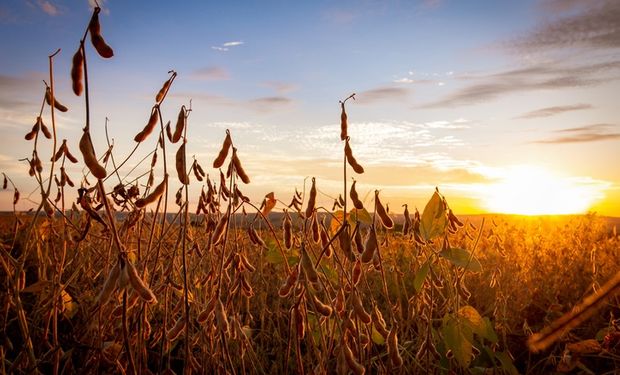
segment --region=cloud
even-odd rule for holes
[[[229,42],[225,42],[218,46],[211,46],[211,49],[222,52],[230,51],[228,50],[232,47],[234,47],[239,46],[245,44],[243,41],[231,41]]]
[[[267,112],[282,108],[290,105],[293,101],[289,98],[281,96],[271,96],[269,97],[262,97],[253,99],[247,102],[251,107],[258,111],[263,112]]]
[[[564,129],[556,131],[557,136],[553,138],[537,141],[533,143],[548,144],[580,143],[620,139],[620,129],[618,126],[610,124],[593,124],[580,127]]]
[[[616,0],[580,1],[563,1],[553,0],[546,3],[549,10],[568,11],[573,11],[569,14],[542,25],[532,32],[520,38],[508,42],[509,47],[519,50],[537,50],[573,47],[593,48],[600,49],[620,48],[620,3]],[[578,12],[574,12],[577,8]]]
[[[242,45],[245,43],[242,41],[232,41],[230,42],[226,42],[221,45],[224,47],[232,47]]]
[[[298,89],[298,85],[291,83],[284,82],[278,81],[267,81],[261,85],[270,88],[274,90],[278,93],[280,94],[284,94],[292,92]]]
[[[508,70],[489,74],[465,74],[458,77],[463,82],[472,82],[441,99],[421,106],[423,108],[437,108],[477,104],[498,98],[503,95],[538,90],[544,90],[563,89],[599,85],[619,78],[620,60],[578,65],[566,65],[555,61],[551,61],[534,64],[528,67]]]
[[[250,110],[256,112],[264,113],[276,110],[280,110],[289,106],[294,102],[292,99],[282,96],[269,96],[243,100],[221,95],[211,93],[199,92],[178,92],[170,94],[173,98],[181,98],[185,101],[188,97],[196,101],[205,102],[211,105],[216,105],[226,107],[231,107]]]
[[[91,8],[96,8],[94,7],[99,6],[101,9],[102,13],[108,15],[110,12],[108,7],[107,6],[107,0],[88,0],[88,2]]]
[[[37,0],[37,4],[42,11],[47,14],[51,16],[56,16],[60,14],[60,11],[57,6],[56,6],[49,1],[45,0]]]
[[[594,107],[589,104],[574,104],[576,105],[556,106],[543,108],[536,110],[528,112],[523,115],[516,117],[522,119],[530,119],[535,118],[548,117],[567,112],[581,110],[590,109]]]
[[[379,101],[390,100],[400,100],[405,99],[409,92],[407,89],[400,87],[381,87],[357,93],[355,99],[361,104],[371,104]]]
[[[199,80],[211,80],[209,81],[218,80],[225,80],[229,79],[229,72],[225,69],[221,67],[215,66],[210,66],[208,67],[200,68],[191,73],[191,78]]]

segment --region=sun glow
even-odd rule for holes
[[[489,212],[527,215],[572,214],[585,213],[595,202],[603,197],[601,187],[580,179],[562,177],[540,167],[528,166],[518,166],[510,169],[501,177],[497,183],[491,184],[485,190],[484,204]]]

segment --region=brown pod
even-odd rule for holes
[[[179,148],[176,154],[176,161],[175,165],[179,180],[182,184],[187,185],[190,183],[189,178],[186,171],[185,152],[185,147],[186,143],[184,141]]]
[[[168,175],[166,173],[163,180],[149,195],[144,198],[138,199],[135,203],[136,207],[141,208],[147,205],[156,201],[165,191],[167,184]]]
[[[285,214],[283,222],[283,236],[284,240],[285,248],[289,250],[292,248],[292,224],[291,219],[287,211]]]
[[[342,141],[346,139],[348,135],[348,131],[347,126],[348,128],[347,119],[347,115],[345,109],[345,103],[341,101],[341,133],[340,137]]]
[[[44,135],[47,139],[52,139],[52,135],[48,127],[44,124],[42,120],[40,121],[41,125],[41,129]]]
[[[20,194],[18,190],[16,188],[14,191],[13,201],[13,205],[16,205],[18,203],[20,196]]]
[[[3,177],[3,185],[2,189],[4,190],[7,189],[8,184],[8,180],[5,174]]]
[[[65,112],[69,111],[67,107],[63,105],[54,97],[54,108],[55,108],[61,112]],[[48,86],[46,89],[45,99],[47,104],[51,106],[52,106],[52,99],[51,90]]]
[[[329,244],[329,237],[325,229],[321,226],[320,229],[321,246],[324,250],[324,253],[325,257],[330,258],[333,252],[331,244]]]
[[[43,208],[48,217],[53,217],[54,212],[54,208],[49,202],[46,198],[43,202]]]
[[[106,304],[113,292],[116,288],[117,281],[120,275],[120,266],[118,261],[111,270],[103,285],[102,289],[98,296],[96,300],[98,305],[99,304],[101,305]]]
[[[165,81],[161,88],[156,96],[156,102],[159,103],[162,101],[170,86],[172,82],[172,81],[176,74],[174,74],[166,81]]]
[[[173,143],[177,143],[180,139],[183,133],[184,127],[185,129],[186,119],[186,113],[185,106],[182,106],[179,112],[177,121],[174,133],[173,133],[171,141]]]
[[[237,155],[237,149],[233,147],[232,160],[235,170],[237,174],[245,184],[249,184],[250,183],[250,179],[243,168],[239,159]]]
[[[347,161],[352,168],[356,173],[360,174],[364,173],[364,169],[357,161],[354,157],[352,153],[351,147],[350,147],[348,139],[347,140],[345,144],[345,153]]]
[[[297,333],[297,339],[301,340],[305,337],[306,329],[306,321],[304,316],[304,312],[300,306],[295,306],[293,309],[294,319],[296,327]]]
[[[374,325],[378,332],[382,335],[384,339],[387,339],[389,332],[386,328],[386,324],[384,319],[379,309],[378,309],[376,305],[375,305],[371,314],[372,320]]]
[[[139,276],[135,267],[131,262],[127,261],[127,268],[129,279],[130,284],[140,297],[148,303],[152,303],[153,304],[157,303],[157,299],[153,293],[144,282],[140,276]]]
[[[112,48],[106,43],[104,39],[101,35],[97,35],[91,34],[91,41],[96,50],[100,56],[105,58],[109,58],[113,57],[114,54]]]
[[[30,132],[26,134],[25,138],[26,140],[30,140],[34,139],[36,135],[39,131],[42,123],[41,117],[37,117],[36,121],[32,128]]]
[[[203,177],[207,176],[205,172],[199,163],[197,162],[196,161],[195,167],[198,173]]]
[[[368,263],[372,260],[374,255],[378,248],[378,244],[375,226],[373,225],[370,229],[367,236],[365,244],[363,254],[362,252],[361,259],[363,263]]]
[[[143,141],[151,134],[155,127],[157,123],[159,118],[158,112],[158,107],[154,106],[152,109],[149,120],[141,132],[140,132],[134,137],[134,141],[138,142],[138,143]]]
[[[35,153],[32,161],[35,168],[37,172],[41,173],[43,169],[41,161],[35,151]]]
[[[332,314],[333,310],[331,306],[325,304],[316,297],[316,295],[313,295],[313,300],[314,304],[313,305],[318,313],[326,317],[328,317]]]
[[[354,180],[350,190],[350,197],[356,209],[361,210],[364,208],[362,201],[360,200],[357,192],[355,187],[356,185],[356,181]]]
[[[72,89],[76,96],[80,96],[83,90],[83,69],[84,57],[82,51],[82,46],[80,45],[78,49],[74,55],[72,59],[71,77],[72,81]]]
[[[68,146],[64,149],[65,156],[74,164],[78,162],[77,158],[72,154],[70,152]],[[66,142],[66,140],[62,140],[65,142]]]
[[[371,318],[370,314],[367,313],[362,304],[361,300],[357,294],[358,293],[352,292],[351,295],[351,301],[353,306],[353,310],[357,316],[363,323],[367,324],[371,322]]]
[[[303,269],[308,280],[313,283],[317,283],[319,280],[318,274],[312,261],[307,252],[303,243],[302,242],[301,248],[300,263]]]
[[[317,190],[316,187],[315,179],[313,176],[312,180],[312,184],[311,189],[309,194],[308,203],[305,213],[306,218],[310,218],[314,211],[316,203]]]
[[[357,227],[355,231],[354,239],[354,243],[357,251],[361,254],[364,250],[364,245],[362,239],[360,224],[358,223]]]
[[[113,56],[113,52],[112,48],[107,45],[105,41],[101,35],[101,30],[99,21],[99,17],[100,7],[95,7],[93,15],[89,24],[89,32],[91,37],[91,41],[94,47],[100,56],[106,58],[110,58]]]
[[[58,149],[56,153],[54,155],[51,160],[52,162],[56,162],[57,161],[64,155],[66,147],[66,139],[64,139],[61,145]]]
[[[352,281],[354,285],[357,285],[361,279],[362,269],[362,265],[359,259],[355,262],[352,272]]]
[[[225,198],[229,198],[232,195],[230,191],[227,186],[226,180],[222,171],[220,169],[220,191]]]
[[[314,243],[319,243],[320,241],[319,225],[318,220],[318,215],[314,215],[312,219],[311,226],[312,236]]]
[[[383,224],[387,229],[391,229],[392,228],[394,224],[392,220],[387,213],[379,198],[379,192],[375,190],[375,209],[377,214],[380,218]]]
[[[229,149],[232,144],[232,141],[229,130],[226,130],[226,136],[221,149],[220,150],[217,157],[216,158],[213,163],[213,167],[216,168],[220,168],[223,164],[228,154]]]
[[[299,274],[299,267],[294,267],[289,274],[285,282],[280,288],[278,292],[278,293],[280,297],[285,297],[289,295],[298,278]]]
[[[220,219],[217,224],[214,231],[212,241],[214,245],[218,245],[223,239],[225,231],[227,227],[228,222],[229,218],[229,211],[227,211]]]
[[[398,339],[396,330],[397,326],[393,326],[388,335],[386,343],[387,343],[388,354],[393,367],[399,367],[403,365],[403,360],[399,352],[398,347]]]
[[[229,331],[229,325],[224,306],[221,300],[218,297],[218,300],[215,305],[215,314],[217,325],[220,330],[225,333]]]
[[[105,178],[107,175],[105,168],[100,165],[95,155],[94,149],[89,132],[85,130],[80,140],[79,145],[80,151],[82,152],[85,164],[96,178],[101,179]]]
[[[35,138],[36,132],[32,131],[31,131],[27,133],[24,138],[27,140],[31,140]]]
[[[407,204],[405,204],[405,209],[403,214],[404,218],[404,222],[402,230],[402,234],[405,236],[408,235],[411,230],[412,224],[411,218],[409,213]]]
[[[61,167],[61,172],[64,177],[65,181],[70,187],[74,187],[74,183],[66,173],[64,169],[64,168]]]
[[[365,369],[363,365],[362,365],[355,359],[353,354],[347,343],[343,340],[342,344],[340,346],[347,364],[350,370],[356,375],[365,375]]]
[[[171,329],[166,333],[166,337],[168,341],[174,341],[175,339],[179,337],[185,326],[185,319],[182,317],[180,317]]]
[[[344,254],[350,261],[354,262],[356,259],[355,255],[352,251],[351,244],[351,239],[349,233],[349,228],[348,223],[345,223],[345,228],[340,232],[339,237],[339,244]]]
[[[194,175],[198,181],[203,181],[203,177],[199,172],[196,166],[197,166],[197,162],[195,161],[194,161],[191,168],[194,174]]]

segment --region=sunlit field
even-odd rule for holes
[[[3,193],[11,196],[13,210],[0,214],[0,302],[0,373],[5,374],[193,374],[547,374],[551,373],[620,374],[620,252],[619,219],[586,212],[601,198],[600,189],[529,163],[514,168],[479,189],[486,214],[463,215],[451,206],[451,196],[441,188],[427,188],[423,204],[390,204],[382,187],[363,192],[357,183],[377,166],[360,151],[351,120],[355,115],[356,94],[332,100],[339,112],[339,129],[328,135],[339,142],[337,192],[332,198],[321,174],[308,175],[289,186],[276,186],[261,199],[244,194],[260,176],[253,173],[252,155],[236,137],[235,129],[221,129],[217,150],[204,157],[193,153],[192,115],[196,108],[191,102],[174,109],[166,105],[182,76],[173,70],[163,74],[143,122],[132,137],[134,149],[124,155],[114,147],[114,127],[92,119],[90,105],[101,95],[88,84],[115,55],[100,26],[100,8],[96,6],[83,35],[76,31],[70,70],[60,71],[55,66],[59,51],[49,56],[49,75],[41,88],[41,112],[32,114],[35,126],[24,131],[25,169],[36,189],[24,194],[12,172],[3,172]],[[65,139],[60,115],[68,111],[54,89],[60,76],[71,85],[72,92],[83,101],[84,122],[76,139]],[[145,173],[135,176],[118,172],[128,167]],[[104,126],[105,139],[95,138],[93,129]],[[32,207],[28,212],[16,209],[25,198]],[[150,150],[145,158],[136,149]]]

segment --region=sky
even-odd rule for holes
[[[253,182],[239,188],[257,203],[270,191],[287,204],[296,190],[309,189],[310,177],[316,177],[320,203],[329,206],[343,189],[343,144],[340,140],[340,100],[356,92],[355,100],[347,101],[350,142],[355,157],[365,167],[365,174],[346,173],[357,180],[357,190],[370,206],[375,188],[394,212],[401,212],[403,203],[421,210],[437,186],[457,214],[473,214],[486,212],[547,213],[578,213],[594,211],[602,215],[620,216],[620,106],[620,2],[613,0],[452,1],[440,0],[275,1],[221,1],[145,2],[100,0],[102,33],[116,55],[110,59],[101,59],[87,43],[92,129],[95,149],[100,156],[107,148],[104,126],[106,117],[116,159],[122,160],[135,145],[133,138],[146,124],[157,93],[171,69],[179,73],[162,107],[163,119],[175,122],[180,106],[190,106],[187,149],[217,182],[217,172],[210,167],[229,128],[241,161]],[[57,114],[58,138],[68,140],[69,149],[79,156],[78,144],[85,117],[84,98],[71,93],[70,65],[93,9],[88,0],[4,0],[0,5],[0,170],[10,177],[23,196],[16,209],[25,210],[40,202],[35,180],[28,176],[28,163],[20,159],[32,157],[32,142],[23,140],[39,113],[45,87],[43,81],[49,81],[48,56],[61,48],[54,60],[55,95],[70,111]],[[128,183],[149,169],[149,162],[138,162],[155,148],[156,136],[144,141],[119,175]],[[0,210],[11,210],[12,190],[0,192]],[[39,147],[45,167],[49,169],[50,141],[42,141]],[[83,163],[66,167],[73,180],[80,181]],[[201,185],[193,181],[190,201],[195,205]],[[43,122],[51,123],[49,107],[43,111]],[[173,160],[177,145],[169,148],[168,157]],[[172,178],[173,193],[180,183]],[[159,166],[155,180],[163,177]]]

